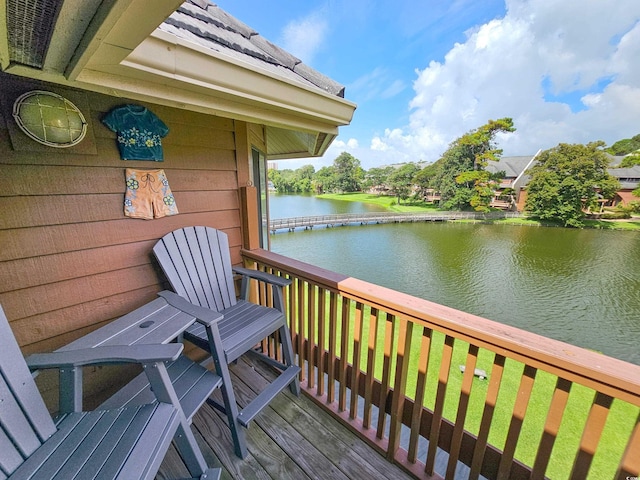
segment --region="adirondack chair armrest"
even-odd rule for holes
[[[293,282],[291,280],[283,277],[271,274],[257,270],[240,267],[233,267],[232,269],[234,273],[251,278],[269,283],[275,286],[284,287],[289,285]]]
[[[25,359],[30,369],[68,368],[89,365],[135,363],[142,364],[177,360],[184,347],[182,343],[172,343],[165,345],[108,346],[66,351],[33,354]]]
[[[175,293],[167,290],[158,293],[158,295],[164,298],[172,306],[196,318],[198,323],[209,326],[223,319],[224,315],[216,311],[193,304],[187,300]]]

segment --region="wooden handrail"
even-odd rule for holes
[[[295,347],[304,373],[301,378],[303,388],[315,401],[324,405],[355,432],[366,439],[394,462],[420,478],[439,478],[436,469],[438,450],[445,450],[449,455],[445,471],[439,472],[446,478],[453,478],[460,462],[469,467],[469,478],[545,478],[573,384],[593,389],[595,397],[591,405],[584,407],[583,439],[575,441],[577,451],[569,478],[581,478],[589,471],[614,400],[628,404],[629,408],[640,407],[640,367],[590,351],[314,266],[264,250],[242,251],[246,264],[295,280],[288,290],[290,323]],[[538,378],[550,375],[557,379],[555,389],[549,396],[549,410],[542,419],[539,444],[528,466],[516,459],[518,442]],[[496,403],[504,393],[505,361],[521,363],[522,369],[511,389],[515,397],[509,416],[505,444],[501,447],[492,444],[490,433],[494,424]],[[488,384],[481,400],[484,406],[479,427],[474,434],[464,428],[472,395],[477,395],[473,377],[478,359],[484,352],[493,355]],[[640,456],[640,418],[636,410],[625,422],[629,435],[625,451],[617,453],[620,459],[615,477],[636,476],[640,467],[635,459]],[[452,363],[454,348],[459,345],[467,350],[461,384],[454,393],[459,396],[456,414],[446,413],[452,373],[458,367]],[[400,440],[403,429],[408,429],[408,442],[402,445]],[[416,380],[410,386],[408,379],[411,368]],[[430,395],[433,407],[424,407]],[[418,453],[426,441],[427,452]],[[370,414],[377,410],[377,422]],[[428,377],[433,379],[428,391]]]

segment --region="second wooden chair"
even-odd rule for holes
[[[225,318],[209,328],[197,323],[185,332],[184,339],[211,353],[217,374],[223,378],[222,394],[226,413],[233,438],[235,453],[243,459],[247,454],[244,428],[279,393],[288,386],[295,395],[299,395],[298,375],[301,369],[294,364],[294,356],[284,308],[283,288],[289,284],[290,280],[263,272],[239,267],[232,267],[228,239],[226,234],[213,228],[197,226],[178,229],[164,236],[155,246],[153,251],[163,271],[177,295],[163,295],[169,303],[198,317],[202,308],[214,310],[223,314]],[[236,402],[228,366],[246,352],[257,352],[253,349],[260,341],[277,332],[282,343],[284,363],[280,364],[268,357],[263,356],[270,364],[274,364],[281,370],[281,374],[247,406],[239,411]],[[250,278],[271,284],[273,308],[251,303],[248,299]],[[236,298],[233,273],[242,275],[240,298]]]

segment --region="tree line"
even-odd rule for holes
[[[425,166],[421,163],[411,162],[395,166],[375,167],[365,171],[357,158],[344,151],[331,164],[316,171],[311,164],[297,169],[269,170],[269,179],[279,193],[343,193],[375,190],[397,197],[398,201],[421,201],[430,193],[438,193],[439,207],[445,210],[471,210],[486,212],[491,210],[490,204],[505,175],[504,171],[493,173],[487,170],[489,162],[499,162],[502,152],[496,145],[496,136],[516,131],[512,119],[507,117],[497,120],[490,120],[484,125],[466,133],[451,143],[439,160]],[[597,208],[601,201],[612,199],[620,187],[618,180],[607,172],[610,159],[606,154],[627,155],[619,166],[627,168],[640,164],[640,134],[628,139],[621,140],[608,147],[601,140],[584,145],[562,143],[539,154],[535,165],[526,172],[531,178],[527,186],[527,197],[525,209],[531,216],[544,220],[557,220],[568,226],[582,227],[586,211]],[[640,198],[640,187],[633,193]],[[634,209],[640,205],[637,201]]]

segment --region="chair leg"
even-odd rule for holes
[[[213,359],[216,372],[222,379],[221,391],[223,398],[224,406],[232,436],[235,454],[242,459],[246,458],[248,452],[246,444],[245,431],[238,421],[239,414],[228,367],[218,329],[217,325],[210,326],[206,327],[209,344],[209,348]]]
[[[223,379],[223,384],[221,388],[225,409],[234,445],[234,453],[240,458],[244,459],[248,454],[245,435],[245,431],[238,421],[238,417],[239,413],[229,373],[226,366],[221,370],[226,370],[226,375],[221,375]]]
[[[162,361],[154,364],[145,364],[144,369],[152,389],[158,401],[173,404],[178,411],[180,423],[173,440],[181,456],[191,475],[199,477],[206,472],[208,467],[189,424],[182,409],[180,402],[172,384],[166,366]]]
[[[290,366],[295,365],[294,357],[291,338],[290,333],[286,325],[283,325],[280,329],[280,336],[282,344],[285,363],[285,365]],[[299,380],[297,376],[294,381],[289,385],[290,390],[294,395],[299,396],[300,394],[300,389]]]

